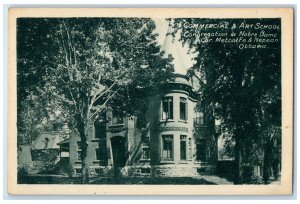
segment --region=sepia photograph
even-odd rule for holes
[[[292,39],[285,39],[293,36],[291,24],[283,20],[281,15],[292,16],[292,9],[281,9],[277,16],[258,15],[265,12],[261,9],[255,16],[255,9],[247,16],[229,16],[230,9],[224,10],[224,17],[207,15],[179,15],[183,13],[189,14],[188,9],[160,16],[141,15],[143,9],[132,9],[132,13],[120,9],[126,16],[116,15],[113,11],[110,15],[98,16],[96,11],[93,16],[80,15],[60,16],[56,10],[53,16],[44,14],[30,16],[30,12],[12,17],[15,40],[14,70],[9,77],[14,78],[14,104],[15,109],[10,116],[15,118],[10,126],[15,132],[8,137],[13,141],[8,145],[14,161],[12,180],[8,179],[8,185],[19,186],[19,190],[10,191],[22,194],[22,188],[39,187],[46,193],[53,194],[52,186],[76,186],[78,190],[65,191],[74,194],[84,185],[91,189],[95,186],[103,189],[85,193],[110,194],[106,187],[157,188],[172,186],[196,189],[182,194],[205,194],[197,192],[197,187],[211,189],[209,194],[220,194],[212,188],[220,185],[224,188],[242,186],[245,195],[248,189],[265,188],[270,190],[260,192],[266,194],[291,194],[292,176],[292,118],[293,104],[292,43]],[[157,194],[151,191],[131,194]],[[63,190],[54,194],[64,194]]]

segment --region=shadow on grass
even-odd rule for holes
[[[216,184],[201,178],[181,177],[163,177],[159,178],[159,177],[154,178],[136,177],[121,177],[117,178],[109,177],[94,177],[90,179],[90,184],[93,185],[109,184],[116,185],[158,185],[156,184],[165,185],[177,185],[175,184],[182,185],[214,185]],[[62,176],[54,175],[31,175],[26,178],[23,178],[21,184],[81,184],[81,178],[79,177],[71,178]]]
[[[233,182],[234,180],[234,176],[229,174],[218,174],[217,176],[221,178],[223,178],[229,181],[229,182]]]

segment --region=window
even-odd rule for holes
[[[145,159],[149,159],[150,158],[149,155],[149,148],[147,147],[143,147],[142,152],[142,158]]]
[[[98,146],[99,145],[96,149],[95,147],[94,158],[94,162],[100,163],[98,164],[101,166],[106,166],[107,164],[107,158],[108,160],[107,156],[106,141],[102,140],[99,140]]]
[[[204,139],[198,139],[196,146],[197,153],[196,156],[196,160],[199,161],[206,161],[206,144]]]
[[[149,147],[149,137],[145,137],[143,140],[142,147],[142,159],[148,159],[150,158]]]
[[[113,111],[112,122],[113,125],[119,124],[123,124],[123,116],[119,113],[121,112]]]
[[[94,124],[94,138],[96,139],[105,138],[106,136],[106,126],[105,122],[97,120],[96,120]]]
[[[164,97],[162,103],[162,119],[165,120],[169,119],[173,119],[173,97]]]
[[[192,155],[193,157],[192,152],[192,140],[190,137],[188,140],[188,159],[191,160],[192,160]]]
[[[81,141],[78,141],[77,144],[77,149],[80,150],[82,149],[82,145]]]
[[[96,148],[95,150],[96,160],[100,160],[98,161],[102,160],[102,155],[100,149]]]
[[[180,120],[187,120],[187,99],[185,98],[180,97]]]
[[[162,135],[163,145],[163,160],[173,160],[173,135],[164,135],[163,137]]]
[[[82,173],[82,169],[80,168],[81,169],[76,168],[75,170],[76,174],[81,174]]]
[[[82,160],[82,142],[81,141],[77,141],[77,160]]]
[[[204,120],[203,113],[201,112],[196,112],[195,124],[198,125],[203,125],[204,124]]]
[[[187,150],[186,152],[187,148],[187,137],[185,135],[181,135],[180,138],[180,160],[187,160]]]
[[[141,173],[150,174],[151,172],[151,168],[141,168],[140,171],[141,169]]]
[[[77,151],[77,160],[82,160],[82,151]]]
[[[65,143],[67,144],[61,144],[60,146],[60,150],[63,152],[69,152],[69,143]]]

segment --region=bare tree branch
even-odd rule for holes
[[[109,100],[113,98],[116,93],[121,89],[119,87],[117,90],[112,93],[100,107],[96,109],[96,110],[91,116],[89,119],[93,119],[93,117],[102,111],[102,110],[106,105]]]

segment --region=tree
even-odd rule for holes
[[[262,123],[264,104],[262,101],[267,92],[274,89],[276,95],[280,95],[280,76],[281,72],[280,65],[280,34],[279,30],[272,30],[271,33],[278,36],[279,42],[271,43],[264,49],[240,49],[240,42],[224,43],[216,40],[217,37],[206,37],[211,33],[218,31],[227,33],[229,37],[233,32],[238,34],[246,29],[240,25],[244,23],[251,24],[259,23],[279,26],[281,21],[272,19],[175,19],[174,26],[176,30],[181,32],[181,41],[189,46],[190,50],[194,53],[196,62],[190,70],[190,74],[196,74],[202,79],[200,92],[201,100],[215,104],[219,107],[215,109],[216,115],[222,122],[223,130],[234,145],[234,150],[236,166],[235,184],[243,183],[243,167],[246,163],[253,162],[254,155],[261,149],[258,148],[262,140]],[[199,25],[204,25],[208,24],[224,25],[223,29],[216,30],[212,25],[199,30]],[[249,32],[256,33],[260,31],[253,28],[248,30]],[[275,116],[279,122],[282,116],[279,114]],[[276,106],[277,110],[280,112],[280,106]],[[213,41],[204,41],[209,38]],[[279,97],[276,103],[281,100]],[[186,26],[188,25],[197,25],[195,26]],[[277,85],[277,89],[273,88]],[[194,35],[187,35],[190,33]]]
[[[280,89],[280,82],[278,82],[278,85],[274,86],[274,88],[265,93],[261,100],[261,105],[263,109],[263,114],[261,119],[262,129],[262,135],[263,139],[261,144],[263,148],[264,153],[263,162],[263,179],[266,184],[270,182],[270,175],[271,169],[273,170],[274,180],[278,180],[279,176],[281,160],[281,101],[281,97],[279,89]]]
[[[55,25],[55,21],[49,21],[46,19],[38,19],[32,20],[25,18],[18,18],[17,21],[17,118],[18,140],[18,144],[31,144],[36,138],[41,130],[39,126],[42,121],[50,118],[50,113],[46,109],[51,110],[48,105],[46,106],[37,87],[43,87],[45,83],[45,77],[40,77],[46,74],[45,73],[46,69],[43,68],[55,60],[52,57],[56,56],[52,53],[55,51],[54,45],[51,40],[50,35],[52,32],[53,25]]]
[[[42,55],[39,59],[44,62],[51,57],[51,62],[46,62],[44,66],[38,68],[44,70],[36,76],[43,82],[40,88],[38,86],[40,96],[51,104],[55,111],[63,112],[67,112],[69,117],[81,138],[82,150],[82,183],[88,183],[89,175],[87,160],[91,141],[91,136],[88,132],[90,127],[102,114],[109,106],[117,107],[128,114],[134,114],[138,111],[135,106],[138,100],[143,100],[141,96],[144,90],[152,89],[169,79],[173,69],[170,58],[164,59],[156,40],[157,34],[154,34],[155,25],[153,21],[149,19],[133,18],[72,18],[68,19],[46,19],[36,27],[38,29],[46,23],[51,24],[51,28],[47,32],[43,34],[48,40],[45,42],[50,45],[49,50],[46,49],[49,56]],[[159,70],[164,67],[164,74]],[[32,59],[30,54],[24,56]],[[128,100],[118,100],[126,97]],[[28,31],[34,34],[36,32]]]

